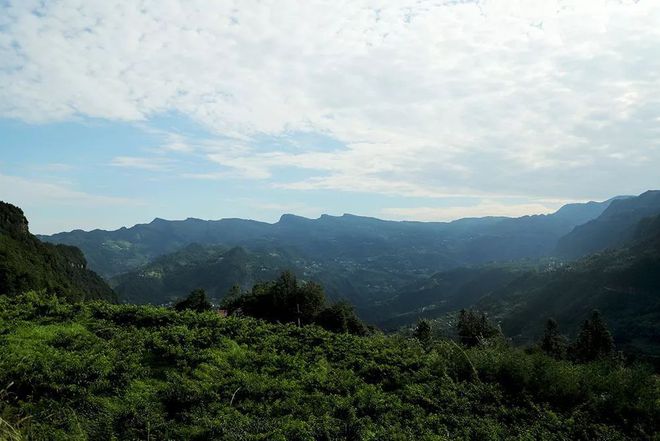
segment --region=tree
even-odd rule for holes
[[[591,313],[591,317],[584,322],[572,348],[572,355],[578,361],[587,362],[592,361],[610,356],[614,349],[614,344],[612,336],[608,328],[599,311],[595,310]]]
[[[199,312],[206,311],[212,309],[212,305],[208,299],[206,293],[204,289],[195,289],[185,298],[180,300],[175,303],[174,308],[178,311],[182,311],[187,309],[192,310]]]
[[[565,357],[567,348],[567,342],[565,337],[560,334],[557,323],[553,318],[549,318],[546,323],[544,334],[540,343],[540,348],[548,355],[556,359],[562,359]]]
[[[367,334],[367,328],[357,316],[352,305],[344,301],[340,301],[322,310],[315,319],[316,324],[330,331],[340,333],[349,333],[359,335],[363,335]]]
[[[458,333],[461,343],[467,346],[475,346],[480,344],[487,340],[500,334],[499,329],[491,324],[484,313],[478,313],[474,311],[464,309],[460,311],[457,327]]]
[[[432,330],[430,322],[427,320],[423,319],[418,321],[417,325],[413,333],[413,335],[420,343],[426,347],[431,343],[432,339]]]
[[[223,307],[231,311],[241,310],[244,314],[273,322],[292,322],[304,325],[315,323],[329,330],[337,332],[346,332],[361,335],[366,334],[367,330],[365,326],[356,315],[352,306],[344,301],[327,307],[326,299],[322,286],[313,282],[299,283],[293,272],[285,271],[275,281],[255,284],[251,291],[242,294],[228,296],[223,302]]]

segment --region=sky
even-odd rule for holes
[[[379,0],[266,0],[180,1],[0,0],[0,198],[24,208],[34,233],[128,226],[158,217],[170,219],[240,217],[274,222],[285,212],[309,217],[347,213],[383,218],[434,221],[476,216],[548,213],[569,202],[601,200],[620,194],[637,194],[660,186],[660,1],[562,0]]]

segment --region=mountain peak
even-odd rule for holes
[[[279,224],[298,223],[308,221],[311,219],[304,217],[288,213],[284,213],[286,214],[282,214],[278,222]]]

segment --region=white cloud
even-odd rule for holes
[[[0,21],[0,115],[32,121],[51,121],[85,116],[141,122],[163,112],[180,112],[231,140],[215,146],[192,144],[183,137],[174,138],[161,149],[178,154],[202,152],[221,169],[215,173],[187,173],[191,177],[271,180],[275,187],[293,189],[330,189],[428,197],[461,194],[529,195],[565,198],[599,197],[640,191],[655,184],[660,154],[660,134],[656,128],[660,107],[660,31],[660,1],[566,0],[450,2],[403,0],[334,2],[281,0],[98,2],[79,0],[49,2],[9,1]],[[294,131],[317,131],[343,141],[345,148],[321,152],[308,150],[294,153],[254,145],[258,134],[282,135]],[[168,166],[148,158],[119,157],[115,165],[155,170]],[[288,179],[287,169],[303,169],[312,177]]]

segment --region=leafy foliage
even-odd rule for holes
[[[164,308],[103,303],[69,304],[56,297],[31,293],[14,297],[0,296],[0,384],[7,391],[0,403],[0,418],[29,440],[111,439],[268,440],[430,440],[453,439],[486,440],[594,440],[652,439],[660,427],[659,379],[642,367],[613,364],[606,360],[583,364],[550,358],[539,352],[527,352],[501,344],[464,348],[445,340],[434,340],[426,349],[415,339],[376,334],[365,337],[327,332],[319,327],[269,323],[246,317],[220,317],[213,312],[176,311]]]
[[[427,346],[431,343],[432,339],[432,328],[430,322],[427,320],[420,320],[417,325],[413,333],[413,335],[423,346]]]
[[[339,301],[322,309],[314,319],[314,323],[330,331],[340,333],[349,333],[357,335],[364,335],[368,333],[368,329],[356,314],[352,305],[345,301]]]

